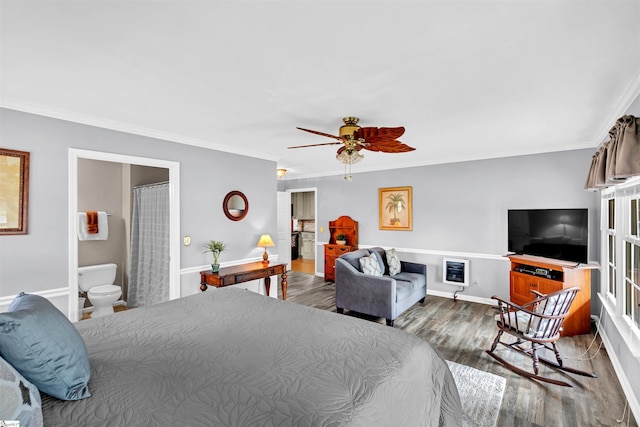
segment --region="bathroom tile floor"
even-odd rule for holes
[[[118,306],[114,306],[114,312],[116,312],[116,313],[121,311],[128,310],[128,307],[121,305],[116,305]],[[82,319],[80,320],[85,320],[90,318],[90,313],[84,313]]]

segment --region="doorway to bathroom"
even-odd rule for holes
[[[166,183],[169,215],[164,237],[168,242],[168,276],[164,282],[163,292],[170,300],[180,297],[179,210],[179,163],[162,160],[74,149],[69,149],[69,263],[69,312],[81,317],[78,307],[78,280],[78,265],[102,264],[106,261],[118,264],[116,284],[122,286],[124,299],[128,298],[131,271],[130,258],[133,200],[132,196],[134,187],[143,187],[148,184]],[[78,240],[78,212],[89,210],[96,210],[95,206],[101,206],[105,210],[109,210],[109,238],[101,242],[83,242]]]

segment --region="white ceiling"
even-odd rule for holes
[[[417,151],[395,155],[363,151],[366,159],[352,168],[354,172],[591,147],[603,142],[610,127],[640,93],[640,0],[612,1],[325,1],[56,1],[0,1],[1,106],[154,137],[274,160],[289,171],[286,178],[340,174],[345,170],[335,158],[336,145],[290,150],[288,146],[329,142],[333,140],[296,130],[296,125],[336,135],[343,116],[360,116],[360,126],[407,127],[401,140]]]

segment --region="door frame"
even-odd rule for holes
[[[307,188],[303,188],[287,189],[286,191],[290,193],[313,192],[314,194],[314,220],[315,224],[314,229],[314,237],[315,235],[314,244],[314,269],[316,273],[318,264],[317,260],[319,252],[317,248],[318,244],[318,203],[317,199],[318,193],[317,187],[309,187]]]
[[[69,148],[68,157],[68,235],[69,265],[68,269],[69,285],[69,317],[72,322],[78,321],[78,260],[78,239],[77,235],[78,223],[78,159],[86,159],[164,168],[169,170],[170,226],[169,296],[170,300],[180,298],[180,166],[179,162],[111,153]]]

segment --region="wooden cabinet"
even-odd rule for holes
[[[591,269],[598,267],[528,255],[512,255],[508,257],[511,261],[510,282],[510,300],[519,305],[533,300],[535,295],[530,291],[534,290],[546,294],[575,286],[580,288],[572,305],[568,316],[565,320],[561,333],[562,337],[590,333]]]
[[[311,259],[315,260],[315,233],[311,232],[301,232],[301,246],[300,257],[303,259]]]
[[[297,192],[291,194],[292,212],[292,214],[293,218],[297,219],[301,219],[303,214],[303,193]]]
[[[347,216],[342,216],[337,219],[329,222],[329,227],[330,237],[329,244],[324,244],[324,256],[325,260],[324,267],[324,275],[325,281],[335,281],[335,259],[341,255],[358,249],[358,222]],[[343,234],[347,236],[347,243],[343,245],[336,244],[336,235]]]
[[[347,245],[329,244],[324,244],[324,257],[325,261],[324,266],[324,277],[325,281],[335,281],[335,260],[340,256],[345,253],[357,250],[359,248]]]
[[[315,192],[296,192],[291,194],[291,197],[293,209],[292,208],[293,217],[297,219],[315,219]]]
[[[303,205],[304,219],[315,219],[315,192],[304,192],[303,195]]]

